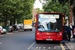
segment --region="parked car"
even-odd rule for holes
[[[14,31],[17,31],[18,29],[19,28],[15,25],[12,26]]]
[[[18,30],[21,28],[17,25],[16,25]]]
[[[0,26],[0,34],[4,33],[3,32],[3,28],[4,27]]]
[[[6,29],[3,29],[3,33],[6,34],[7,33]]]
[[[11,26],[9,26],[9,31],[12,32],[13,32],[13,29],[15,29]]]
[[[5,30],[1,25],[0,27],[0,34],[4,34],[2,33],[6,34],[7,30],[6,32],[6,28]]]
[[[8,32],[12,32],[13,31],[13,27],[11,26],[4,26],[2,27],[8,31]]]

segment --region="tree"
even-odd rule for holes
[[[38,10],[37,13],[45,12],[42,10],[39,9],[41,8],[35,8]]]
[[[68,2],[68,4],[69,2],[71,6],[74,2],[74,0],[59,0],[60,3],[64,5],[64,4]]]
[[[73,11],[74,21],[74,25],[75,23],[75,0],[62,0],[64,1],[59,0],[60,3],[64,5],[64,3],[69,2],[67,3],[71,5],[68,5],[70,6],[73,5],[74,3],[73,9],[72,7],[71,9],[73,10],[72,13]],[[69,9],[71,8],[69,7]]]
[[[9,20],[13,21],[10,19],[14,19],[14,21],[17,19],[19,19],[23,17],[24,16],[28,17],[28,14],[29,16],[32,12],[33,6],[33,4],[35,0],[0,0],[0,13],[2,16],[2,18],[6,18],[7,19],[3,21],[5,21],[5,25],[7,25],[7,21]]]
[[[44,5],[43,8],[45,12],[56,12],[66,14],[68,15],[69,10],[67,6],[67,2],[64,6],[61,6],[63,5],[58,2],[46,2],[48,3]]]

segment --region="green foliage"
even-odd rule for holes
[[[66,4],[64,3],[68,3],[67,2],[71,4],[69,5],[73,5],[74,1],[75,0],[59,0],[60,3],[64,5]]]
[[[66,14],[68,15],[69,10],[67,6],[67,4],[66,4],[62,6],[63,5],[58,2],[46,2],[48,3],[44,5],[43,8],[45,12],[56,12]]]
[[[73,7],[73,11],[72,9],[73,12],[74,17],[75,15],[75,7]]]
[[[2,18],[5,18],[5,15],[9,20],[14,18],[18,20],[19,19],[23,18],[24,16],[28,18],[32,17],[31,16],[30,14],[32,14],[33,6],[33,5],[35,1],[36,0],[0,0],[0,12],[1,16],[0,17],[2,16]]]
[[[42,10],[39,9],[41,8],[35,8],[38,10],[37,13],[45,12]]]

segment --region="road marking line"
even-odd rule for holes
[[[56,47],[53,48],[56,49]]]
[[[35,48],[38,49],[38,47]]]
[[[65,50],[64,46],[62,45],[64,44],[60,44],[60,45],[62,49],[63,50]]]
[[[50,47],[47,48],[50,49]]]
[[[32,45],[27,48],[29,49],[33,46],[35,42],[33,43],[32,44]]]
[[[41,47],[38,48],[41,49]]]
[[[0,44],[2,44],[1,41]]]
[[[47,47],[42,47],[45,49]]]

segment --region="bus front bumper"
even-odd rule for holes
[[[36,40],[41,40],[52,41],[62,41],[62,37],[55,37],[49,36],[51,37],[36,37]]]

